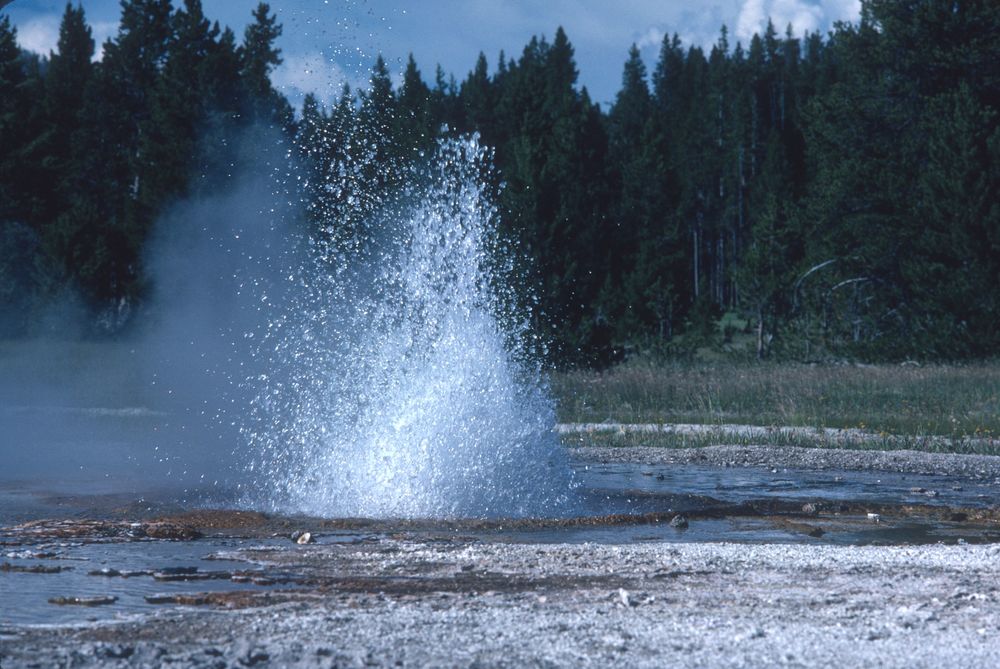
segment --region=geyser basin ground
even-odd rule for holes
[[[221,600],[219,606],[164,611],[151,620],[73,627],[8,630],[3,639],[4,666],[145,666],[169,664],[188,667],[535,666],[661,666],[738,667],[785,666],[889,667],[998,666],[1000,618],[996,575],[1000,546],[853,547],[719,544],[539,545],[387,539],[369,544],[309,546],[300,549],[244,550],[233,556],[265,569],[296,571],[311,583],[295,592],[274,589],[268,598]]]
[[[880,454],[823,453],[830,463],[854,462],[852,469],[797,469],[801,448],[769,451],[771,467],[746,467],[731,448],[684,451],[657,449],[571,449],[593,515],[567,519],[438,521],[334,520],[214,511],[147,495],[142,505],[125,496],[71,494],[49,499],[5,486],[3,510],[21,520],[41,514],[70,520],[3,530],[3,582],[2,666],[135,666],[173,661],[189,666],[353,666],[372,665],[503,666],[560,665],[701,666],[824,665],[939,666],[945,657],[968,666],[995,666],[1000,660],[1000,457],[938,456],[932,469],[925,458],[894,453],[895,473],[866,469],[863,460]],[[119,597],[114,603],[92,608],[49,604],[50,597]],[[298,546],[288,538],[294,530],[310,530],[318,543]],[[678,511],[688,517],[686,530],[668,524]]]

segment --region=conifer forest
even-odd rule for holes
[[[480,54],[464,75],[410,59],[401,74],[375,59],[367,89],[346,89],[330,106],[310,94],[298,111],[273,86],[269,76],[283,57],[275,43],[283,30],[268,4],[259,4],[242,36],[206,17],[199,0],[122,0],[119,32],[102,45],[96,44],[82,8],[66,5],[57,49],[45,57],[20,49],[16,27],[0,13],[0,338],[32,337],[44,329],[46,304],[72,294],[86,315],[89,338],[122,337],[144,319],[151,286],[144,252],[157,219],[175,203],[226,188],[234,167],[268,146],[274,172],[303,174],[284,185],[313,236],[345,239],[362,234],[372,206],[348,186],[381,183],[387,193],[405,188],[405,165],[421,158],[442,135],[475,133],[492,149],[499,228],[518,258],[518,278],[536,301],[533,324],[559,366],[602,365],[638,353],[683,357],[697,346],[738,336],[749,342],[744,356],[763,359],[950,360],[994,357],[1000,346],[1000,4],[992,0],[863,0],[860,21],[839,24],[828,34],[797,35],[774,24],[745,44],[731,41],[724,26],[710,50],[667,36],[649,68],[634,45],[623,44],[621,86],[612,105],[602,109],[579,83],[571,37],[560,28],[532,39],[519,54]],[[324,174],[351,173],[347,189],[323,189]]]

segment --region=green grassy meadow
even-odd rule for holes
[[[604,372],[576,371],[557,373],[550,380],[559,405],[559,422],[688,423],[716,426],[731,424],[780,427],[841,428],[860,430],[869,436],[854,447],[875,448],[911,448],[1000,453],[1000,362],[979,362],[965,365],[813,365],[790,363],[627,363]],[[595,440],[675,446],[692,446],[753,441],[721,430],[710,430],[694,435],[660,434],[594,435]],[[768,442],[792,445],[826,445],[822,434],[775,432],[767,436]]]

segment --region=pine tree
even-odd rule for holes
[[[432,126],[438,131],[445,127],[451,130],[457,129],[462,122],[462,114],[454,79],[448,80],[441,65],[436,66],[434,86],[431,92],[430,103],[430,114]]]
[[[459,100],[464,116],[461,128],[465,131],[479,131],[487,143],[494,141],[496,136],[496,123],[494,119],[496,103],[496,96],[494,86],[489,77],[487,60],[484,54],[480,52],[474,69],[460,86]]]
[[[902,260],[902,276],[915,307],[922,315],[923,326],[921,336],[929,353],[938,356],[958,353],[981,355],[993,349],[1000,340],[996,325],[1000,317],[1000,195],[997,163],[1000,135],[997,112],[980,104],[964,81],[954,92],[936,96],[930,103],[925,119],[928,159],[919,176],[919,198],[915,211],[921,223],[914,245],[915,253]]]
[[[252,119],[279,126],[286,129],[290,128],[293,120],[293,113],[286,100],[274,90],[270,81],[270,75],[274,68],[282,63],[281,52],[275,43],[282,33],[282,26],[277,23],[277,17],[270,14],[270,6],[266,3],[260,2],[253,12],[253,21],[245,30],[241,54],[241,72],[247,96],[246,103],[247,113]]]
[[[605,274],[606,260],[602,251],[608,240],[607,138],[598,108],[592,103],[586,90],[576,91],[577,73],[571,44],[562,28],[558,30],[551,46],[544,39],[532,38],[519,60],[507,67],[499,93],[496,113],[502,124],[497,133],[508,139],[498,148],[498,161],[508,185],[502,192],[502,209],[510,212],[505,222],[506,232],[516,239],[532,263],[531,284],[542,304],[537,327],[546,333],[559,324],[555,343],[558,355],[565,360],[592,358],[611,346],[605,316],[597,300]]]
[[[158,211],[165,201],[187,194],[192,174],[205,174],[205,166],[198,161],[199,136],[206,120],[205,104],[211,85],[206,69],[216,47],[218,27],[212,26],[204,14],[200,0],[184,0],[184,6],[173,14],[171,35],[164,66],[151,95],[151,118],[142,136],[140,151],[145,155],[149,173],[147,186],[141,194],[150,211]]]
[[[653,152],[646,149],[650,141],[652,102],[646,79],[646,69],[637,47],[633,44],[624,67],[622,85],[608,118],[609,151],[617,205],[613,210],[615,233],[613,247],[608,249],[611,271],[602,291],[601,301],[615,325],[619,337],[627,338],[631,332],[637,334],[650,324],[646,309],[648,284],[655,283],[658,268],[643,252],[652,242],[657,212],[649,210],[654,194],[650,187],[654,185],[658,166]],[[641,254],[645,262],[639,262]]]
[[[75,8],[67,3],[60,26],[60,35],[56,52],[51,55],[46,73],[45,86],[45,115],[48,128],[45,151],[49,172],[49,182],[52,188],[48,198],[50,206],[41,217],[45,222],[51,224],[57,216],[68,208],[72,193],[67,192],[66,186],[72,179],[71,147],[74,134],[78,132],[80,125],[79,116],[84,100],[84,92],[93,71],[93,59],[95,44],[82,7]]]
[[[1,15],[0,20],[0,222],[18,218],[24,219],[27,213],[23,201],[23,195],[17,191],[17,184],[20,155],[27,140],[24,131],[24,123],[29,105],[25,87],[27,80],[17,42],[17,32],[7,15]]]
[[[411,53],[404,71],[402,86],[399,91],[395,127],[393,133],[405,153],[411,149],[428,150],[433,146],[435,131],[431,119],[431,92],[423,80]]]

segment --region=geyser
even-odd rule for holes
[[[474,138],[442,140],[431,158],[408,169],[402,194],[370,217],[367,240],[312,242],[309,262],[288,277],[301,291],[257,339],[258,369],[267,370],[253,378],[254,396],[243,432],[252,447],[250,502],[280,510],[341,517],[521,517],[569,513],[575,483],[554,431],[555,416],[522,305],[512,286],[510,256],[498,240],[495,209],[487,193],[488,154]],[[344,170],[331,175],[329,188],[341,188]],[[331,219],[328,230],[348,223]]]

